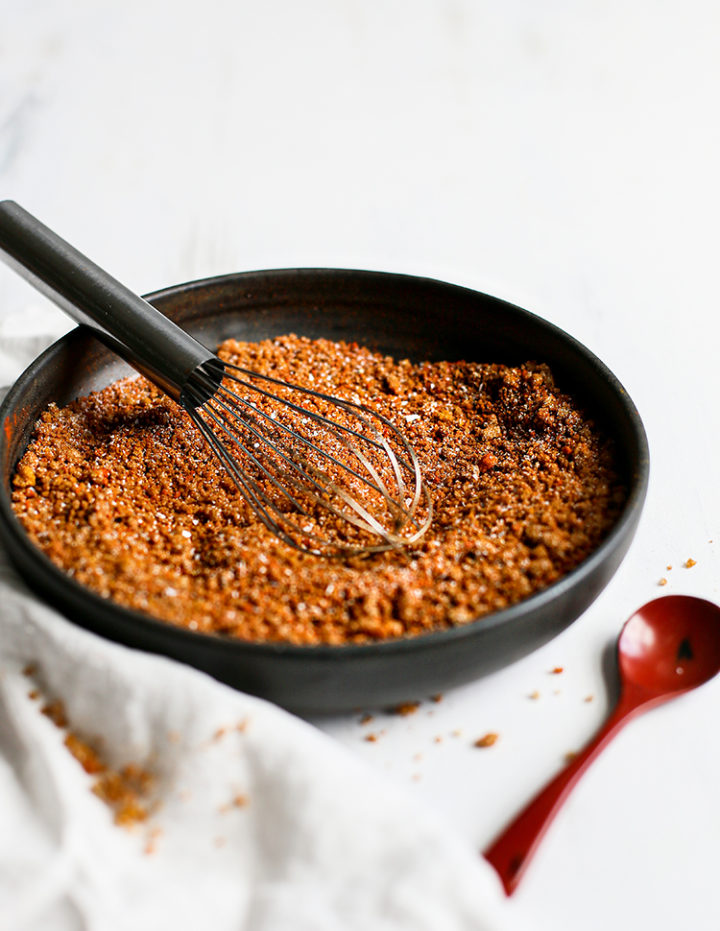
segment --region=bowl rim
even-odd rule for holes
[[[447,287],[490,301],[522,319],[530,320],[553,337],[570,346],[613,390],[626,414],[636,447],[636,466],[621,515],[599,545],[575,567],[556,581],[516,603],[459,625],[385,640],[342,644],[300,644],[283,641],[256,641],[191,630],[115,602],[82,585],[54,564],[31,540],[12,508],[4,482],[0,483],[0,523],[29,558],[39,562],[45,572],[77,598],[84,599],[101,611],[109,611],[125,622],[147,629],[178,643],[259,655],[340,660],[430,649],[438,645],[471,637],[511,624],[532,610],[539,611],[591,577],[612,551],[620,545],[637,520],[637,512],[642,509],[649,483],[649,446],[642,419],[627,391],[614,374],[591,350],[557,325],[530,311],[487,293],[439,279],[401,273],[360,269],[309,267],[296,268],[289,267],[238,272],[200,278],[159,289],[143,296],[150,302],[163,301],[194,290],[238,283],[256,277],[344,277],[351,275],[362,277]],[[68,345],[91,338],[91,334],[79,325],[57,339],[29,364],[12,385],[0,405],[0,452],[8,442],[7,418],[15,411],[17,397],[28,383],[40,374],[50,359],[64,351]]]

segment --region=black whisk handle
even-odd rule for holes
[[[0,201],[0,256],[24,278],[53,301],[75,321],[90,328],[107,345],[176,400],[182,400],[184,390],[192,376],[202,366],[216,366],[214,354],[144,300],[107,273],[13,201]]]

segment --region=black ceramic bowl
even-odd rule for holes
[[[616,526],[595,552],[559,582],[520,603],[464,626],[401,640],[350,646],[301,646],[246,642],[182,630],[104,599],[74,582],[31,543],[10,507],[11,476],[42,410],[53,400],[62,405],[129,373],[131,369],[80,327],[55,343],[26,370],[10,391],[0,411],[4,428],[0,436],[0,530],[10,555],[34,591],[57,606],[70,619],[103,636],[186,662],[225,682],[304,714],[347,711],[362,707],[387,705],[432,694],[503,666],[539,647],[575,620],[596,597],[615,572],[633,537],[647,489],[648,453],[644,430],[636,409],[617,379],[593,354],[561,330],[522,309],[486,295],[438,281],[392,274],[342,270],[300,269],[238,274],[181,285],[151,295],[149,301],[211,348],[228,337],[255,340],[292,332],[310,337],[355,340],[387,353],[416,360],[462,359],[519,363],[532,359],[549,363],[560,386],[574,396],[615,441],[621,471],[630,493]]]

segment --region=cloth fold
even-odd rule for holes
[[[69,623],[30,595],[5,561],[0,566],[3,613],[0,623],[0,800],[0,901],[0,926],[10,929],[176,929],[206,927],[260,931],[286,929],[499,929],[506,926],[500,889],[489,867],[444,825],[402,795],[401,791],[312,726],[263,701],[228,689],[201,673],[161,657],[146,655],[105,641]],[[148,818],[126,827],[113,823],[113,811],[92,792],[93,780],[65,745],[68,733],[95,748],[114,773],[131,766],[153,776],[147,795]]]
[[[317,729],[268,703],[233,690],[186,666],[110,643],[70,623],[32,594],[0,551],[0,926],[8,931],[181,931],[205,926],[218,931],[411,931],[500,931],[513,923],[493,870],[441,820]],[[43,341],[37,332],[14,339],[6,321],[0,332],[0,379],[13,379]],[[128,785],[134,788],[128,801],[121,795]]]

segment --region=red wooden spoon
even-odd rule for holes
[[[645,604],[627,621],[618,639],[617,650],[621,689],[616,707],[593,740],[535,797],[484,853],[485,858],[496,868],[508,896],[513,893],[541,839],[562,804],[582,774],[619,729],[633,717],[707,681],[720,671],[720,607],[710,602],[690,596],[667,596]]]

